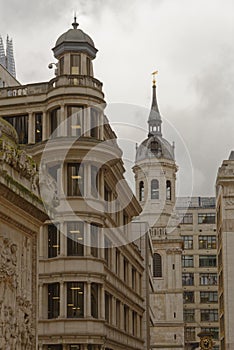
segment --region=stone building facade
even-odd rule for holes
[[[217,173],[216,186],[216,197],[217,219],[218,249],[218,286],[219,308],[220,336],[220,350],[230,350],[234,348],[234,336],[233,332],[234,322],[234,299],[233,295],[234,281],[234,258],[233,254],[234,240],[234,152],[232,151],[228,160],[224,160]]]
[[[92,60],[95,58],[97,51],[91,38],[79,28],[75,19],[72,28],[59,37],[53,50],[57,62],[56,77],[48,82],[31,84],[0,89],[0,116],[15,128],[21,147],[36,163],[40,169],[39,178],[41,196],[49,217],[41,227],[38,242],[39,259],[37,268],[39,285],[38,298],[38,350],[64,350],[133,349],[140,349],[148,347],[143,337],[145,324],[143,320],[144,314],[143,280],[144,262],[138,245],[134,243],[131,225],[132,218],[139,215],[141,208],[124,179],[125,170],[121,159],[122,153],[117,144],[116,136],[111,128],[105,115],[105,104],[102,83],[94,77]]]
[[[38,239],[40,227],[47,217],[43,204],[39,197],[38,178],[38,174],[35,162],[24,151],[19,148],[18,141],[18,137],[13,127],[0,118],[0,331],[0,348],[5,350],[9,349],[35,349],[37,346],[37,300],[38,296],[37,289],[37,257]]]
[[[180,233],[183,240],[182,267],[182,278],[184,311],[185,337],[185,344],[187,349],[198,344],[199,340],[198,334],[201,332],[210,332],[213,336],[215,343],[214,349],[219,349],[219,331],[218,306],[217,244],[216,219],[215,197],[182,197],[177,200],[176,210],[179,216],[180,226]]]

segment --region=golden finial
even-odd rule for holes
[[[156,86],[156,76],[158,73],[157,69],[156,71],[155,71],[152,73],[153,77],[153,86]]]

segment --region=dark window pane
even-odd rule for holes
[[[70,256],[83,256],[84,254],[84,226],[83,222],[71,222],[67,223],[67,255]]]
[[[56,318],[59,316],[60,308],[60,287],[59,283],[54,283],[52,284],[48,284],[48,317],[49,319]]]
[[[71,282],[67,283],[67,317],[70,318],[80,318],[84,317],[84,283],[78,282]]]
[[[54,224],[49,224],[48,227],[48,258],[51,258],[56,257],[59,255],[60,251],[60,233],[57,227],[58,226],[52,225]]]
[[[15,128],[19,138],[19,143],[22,144],[27,144],[28,142],[28,115],[24,115],[26,116],[18,116],[8,117],[4,117],[4,119],[8,122]]]
[[[155,179],[151,181],[151,199],[159,199],[159,183],[157,179]]]
[[[68,196],[81,196],[83,195],[84,185],[84,168],[82,164],[76,163],[71,163],[67,165],[67,169],[68,179],[67,178],[68,184]]]
[[[153,256],[153,277],[162,277],[162,259],[160,254],[155,253]]]

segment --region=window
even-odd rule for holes
[[[101,228],[97,225],[92,223],[90,226],[91,228],[91,255],[94,257],[98,257],[98,237],[99,231]]]
[[[129,327],[129,320],[128,322],[129,318],[129,307],[125,305],[124,306],[124,329],[127,333],[129,330],[128,325]]]
[[[54,224],[49,224],[48,227],[48,258],[51,258],[56,257],[59,255],[60,251],[60,233],[57,227],[58,226],[52,225]]]
[[[150,149],[153,154],[156,154],[160,151],[159,144],[157,141],[152,141],[150,145]],[[153,129],[151,126],[151,131],[153,131]]]
[[[183,236],[184,246],[185,251],[187,249],[193,249],[193,236]]]
[[[200,285],[217,285],[217,274],[215,273],[201,273],[200,276]]]
[[[70,256],[83,256],[84,254],[84,226],[83,222],[68,222],[67,225],[67,255]]]
[[[160,254],[156,253],[153,256],[153,277],[162,277],[162,259]]]
[[[87,74],[89,77],[91,74],[91,61],[89,57],[87,57],[86,60]]]
[[[205,328],[201,328],[201,332],[207,332],[212,334],[213,338],[213,339],[218,340],[219,338],[219,328],[213,327],[203,327]]]
[[[137,314],[134,310],[132,313],[132,334],[135,335],[137,334]]]
[[[125,257],[123,262],[124,266],[124,280],[127,284],[128,282],[128,266],[129,264],[127,259]]]
[[[214,213],[199,213],[198,216],[198,223],[201,224],[214,224],[215,222],[216,214]]]
[[[78,282],[68,282],[67,285],[67,317],[70,318],[80,318],[84,317],[84,283]]]
[[[183,296],[183,302],[186,303],[194,303],[194,291],[184,291]]]
[[[194,265],[193,256],[191,255],[183,255],[182,258],[182,267],[193,267]]]
[[[67,109],[67,127],[68,131],[67,132],[68,136],[77,137],[78,137],[82,136],[84,131],[83,127],[84,123],[83,108],[82,106],[68,106]]]
[[[60,124],[60,110],[58,107],[50,112],[50,133],[52,138],[57,137],[58,135],[58,127]]]
[[[132,271],[132,289],[136,291],[136,274],[137,272],[135,268],[133,266]]]
[[[194,285],[194,274],[192,273],[182,273],[182,284],[183,286],[187,286]]]
[[[196,327],[185,327],[185,341],[194,341],[196,339],[195,328]]]
[[[83,164],[77,163],[70,163],[68,164],[67,164],[68,184],[68,196],[82,196],[84,191],[84,169]]]
[[[109,323],[110,323],[111,317],[111,296],[109,294],[105,292],[105,320]]]
[[[194,322],[195,320],[195,310],[193,309],[185,309],[184,312],[184,321],[187,322]]]
[[[115,268],[116,274],[120,274],[120,252],[116,247],[115,262]]]
[[[63,345],[59,344],[57,345],[48,345],[47,349],[50,350],[62,350],[63,349]]]
[[[214,236],[199,236],[199,249],[216,249],[216,236],[212,235]]]
[[[212,322],[217,322],[218,320],[218,310],[216,309],[203,309],[205,310],[201,310],[201,321]]]
[[[119,329],[120,327],[120,301],[118,300],[116,300],[116,325]]]
[[[25,116],[18,116],[8,117],[4,117],[4,119],[8,122],[15,128],[18,135],[20,145],[21,144],[27,144],[28,142],[28,115],[23,115]]]
[[[91,168],[91,193],[93,197],[97,198],[98,196],[98,169],[97,167],[92,165]]]
[[[58,318],[60,311],[60,287],[59,283],[51,283],[53,284],[48,284],[48,319]]]
[[[104,254],[105,260],[107,264],[107,266],[110,266],[111,260],[111,241],[106,237],[105,236],[104,241],[105,248],[104,251],[105,249]]]
[[[167,180],[166,183],[166,200],[171,200],[171,181]]]
[[[97,283],[91,283],[91,316],[95,318],[98,318],[98,308],[99,302],[98,298],[99,292],[98,294],[99,288],[99,287]]]
[[[159,183],[157,179],[155,179],[151,181],[151,199],[159,199]]]
[[[183,224],[193,224],[193,214],[191,213],[186,213],[185,215],[181,214],[183,215],[180,215],[180,223]]]
[[[64,73],[64,56],[60,58],[59,63],[60,71],[60,75],[63,75]]]
[[[144,182],[142,181],[140,181],[139,186],[139,199],[140,201],[144,201]]]
[[[218,293],[215,291],[208,292],[204,291],[203,291],[201,292],[200,293],[200,302],[203,303],[210,303],[217,302],[218,300]]]
[[[99,117],[99,111],[95,108],[91,108],[90,113],[91,120],[90,123],[90,136],[98,139],[99,135],[99,124],[100,126]]]
[[[215,267],[216,265],[216,255],[206,255],[202,256],[203,255],[199,256],[199,267]]]
[[[81,62],[80,55],[78,54],[71,54],[70,58],[71,74],[79,75],[81,70],[80,68]]]
[[[35,116],[35,142],[39,142],[42,141],[42,113],[36,113]]]

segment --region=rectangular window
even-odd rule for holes
[[[184,291],[183,296],[183,302],[186,303],[194,303],[194,291]]]
[[[110,323],[111,317],[111,296],[109,294],[105,292],[105,320],[109,323]]]
[[[102,229],[97,225],[92,223],[90,226],[91,228],[91,255],[94,257],[98,257],[98,241],[99,231]]]
[[[78,54],[71,54],[70,58],[71,74],[79,75],[81,70],[80,68],[81,64],[81,62],[80,55]]]
[[[60,232],[58,229],[58,227],[52,224],[49,224],[48,227],[48,258],[50,258],[57,257],[60,253]]]
[[[58,136],[58,128],[60,124],[60,109],[58,108],[53,110],[50,113],[50,134],[52,138],[54,138]]]
[[[48,284],[48,319],[58,318],[60,311],[60,284],[58,283],[51,283],[53,284]]]
[[[64,75],[64,56],[60,58],[59,63],[60,71],[60,75]]]
[[[67,285],[67,317],[70,318],[80,318],[84,317],[84,283],[78,282],[68,282]]]
[[[87,74],[87,76],[90,76],[91,74],[91,61],[89,57],[87,57],[86,60]]]
[[[184,246],[185,251],[187,249],[193,249],[193,236],[183,236]]]
[[[84,191],[84,169],[83,164],[77,163],[68,163],[67,166],[67,170],[68,192],[67,190],[68,196],[82,196]]]
[[[83,256],[84,254],[84,223],[82,222],[68,222],[67,225],[67,255],[70,256]]]
[[[42,113],[36,113],[35,116],[35,141],[36,143],[42,141]]]
[[[99,179],[98,176],[98,169],[97,167],[92,165],[91,168],[91,193],[93,197],[97,198],[98,196]]]
[[[90,126],[90,136],[98,139],[99,135],[99,117],[99,111],[95,108],[91,108],[90,113],[90,119],[91,117]]]
[[[218,293],[215,291],[208,292],[204,291],[203,291],[201,292],[200,293],[200,303],[216,303],[218,300]]]
[[[124,306],[124,329],[127,333],[129,330],[129,307],[125,305]]]
[[[132,288],[135,292],[136,290],[136,274],[137,272],[135,268],[133,266],[132,271]]]
[[[104,254],[107,265],[108,266],[112,265],[111,264],[111,246],[112,248],[111,242],[106,236],[104,239],[105,249]]]
[[[217,285],[217,274],[215,273],[201,273],[200,276],[200,285]]]
[[[120,252],[116,247],[116,253],[115,266],[115,270],[117,275],[119,275],[120,271]]]
[[[97,283],[91,283],[91,316],[95,318],[98,318],[98,314],[99,296],[99,287]]]
[[[132,334],[135,335],[137,334],[137,314],[134,310],[132,313]]]
[[[195,310],[193,309],[185,309],[184,312],[184,321],[187,322],[194,322],[195,320]]]
[[[180,215],[180,223],[183,224],[193,224],[193,214],[191,213],[186,213],[185,215],[181,214],[183,215]]]
[[[208,322],[217,322],[218,320],[218,310],[216,309],[203,309],[205,310],[201,310],[201,321]]]
[[[194,341],[196,339],[195,328],[196,327],[185,327],[185,340],[188,341]]]
[[[119,329],[120,327],[120,322],[121,324],[120,319],[120,315],[121,317],[120,312],[120,301],[118,300],[116,300],[116,325]]]
[[[214,213],[198,213],[198,223],[201,224],[215,224],[216,214]]]
[[[206,255],[202,256],[203,255],[199,256],[199,267],[216,267],[216,255]]]
[[[194,266],[193,257],[192,255],[183,255],[182,258],[182,267],[192,267]]]
[[[199,249],[216,249],[216,237],[215,235],[209,236],[204,236],[200,235],[199,238]]]
[[[182,285],[185,286],[194,285],[194,274],[192,273],[182,273]]]
[[[67,132],[68,136],[77,137],[81,137],[79,136],[83,135],[84,129],[83,127],[84,123],[84,116],[83,106],[68,106],[67,109],[67,127],[68,131]]]
[[[63,345],[59,344],[57,345],[48,345],[47,349],[50,350],[62,350],[63,349]]]
[[[203,327],[205,328],[201,328],[201,332],[207,332],[212,334],[213,338],[213,339],[218,340],[219,338],[219,328],[213,327]]]
[[[124,280],[127,284],[128,282],[128,262],[126,258],[124,258]]]
[[[18,135],[19,140],[19,144],[27,144],[28,142],[28,115],[24,115],[22,116],[4,117],[4,119],[8,122],[15,128]]]

